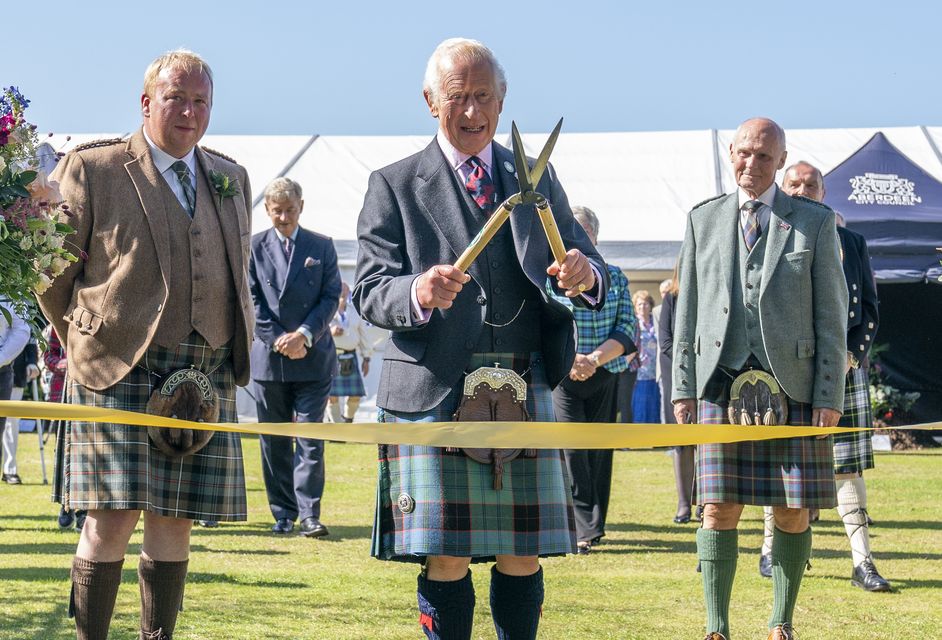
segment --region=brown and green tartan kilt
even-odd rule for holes
[[[245,483],[239,434],[217,432],[205,447],[194,454],[173,461],[151,444],[146,428],[112,423],[100,424],[74,421],[65,424],[58,446],[62,449],[54,499],[72,509],[129,509],[150,511],[163,516],[201,520],[242,521],[247,517]],[[66,392],[70,403],[146,413],[147,401],[159,380],[148,371],[163,373],[192,366],[208,374],[219,395],[221,422],[237,422],[234,379],[228,346],[214,350],[196,332],[172,351],[152,344],[138,365],[117,384],[103,391],[94,391],[70,380]]]
[[[698,445],[696,455],[696,474],[693,500],[695,504],[727,503],[766,506],[782,506],[792,508],[830,508],[836,506],[836,490],[834,478],[831,438],[799,437],[794,438],[723,444]],[[698,410],[698,421],[703,424],[728,424],[726,403],[720,404],[700,399]],[[812,410],[810,405],[789,400],[789,425],[810,425]]]
[[[502,490],[494,490],[492,466],[476,463],[459,451],[451,452],[438,447],[380,445],[377,502],[372,541],[372,555],[378,559],[421,562],[428,556],[470,557],[473,562],[493,560],[496,555],[529,556],[547,556],[573,553],[575,545],[575,526],[568,474],[560,450],[538,450],[536,458],[520,457],[504,466]],[[539,356],[533,353],[528,384],[527,409],[533,421],[554,421],[552,398]],[[450,421],[460,399],[461,389],[457,388],[437,407],[428,412],[407,414],[381,410],[378,421],[387,423]],[[521,373],[526,367],[513,366],[513,354],[475,354],[469,370],[498,363]]]
[[[834,445],[833,450],[835,474],[860,473],[875,466],[870,432],[862,431],[858,432],[838,434],[834,435]],[[846,377],[844,413],[838,426],[871,428],[873,424],[869,391],[869,377],[867,371],[862,368],[856,368],[849,371]]]

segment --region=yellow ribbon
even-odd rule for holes
[[[472,447],[562,449],[644,448],[751,441],[865,431],[869,429],[839,427],[718,425],[530,422],[433,422],[409,423],[199,423],[128,411],[89,406],[23,401],[0,401],[0,417],[10,417],[198,429],[241,433],[290,436],[362,443],[423,445],[445,447]],[[942,430],[942,421],[891,428],[921,430]]]

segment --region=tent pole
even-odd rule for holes
[[[320,137],[319,134],[313,134],[310,138],[277,175],[276,178],[285,176],[307,151],[314,142]],[[264,187],[258,193],[254,199],[252,205],[253,210],[264,200]]]
[[[711,129],[711,136],[713,153],[714,169],[716,195],[720,195],[723,194],[722,176],[720,166],[721,159],[720,157],[718,143],[718,129]]]

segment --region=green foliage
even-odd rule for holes
[[[921,395],[917,392],[903,392],[885,382],[885,372],[880,361],[882,355],[889,347],[885,344],[874,344],[870,352],[871,365],[869,371],[871,411],[874,419],[890,424],[896,424],[912,407]]]

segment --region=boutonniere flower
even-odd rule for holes
[[[320,260],[315,260],[315,259],[311,257],[307,257],[305,260],[304,265],[305,268],[310,268],[318,264],[320,264]]]
[[[216,170],[210,170],[209,175],[214,191],[219,198],[219,202],[220,208],[224,198],[231,198],[235,196],[239,193],[238,180]]]

